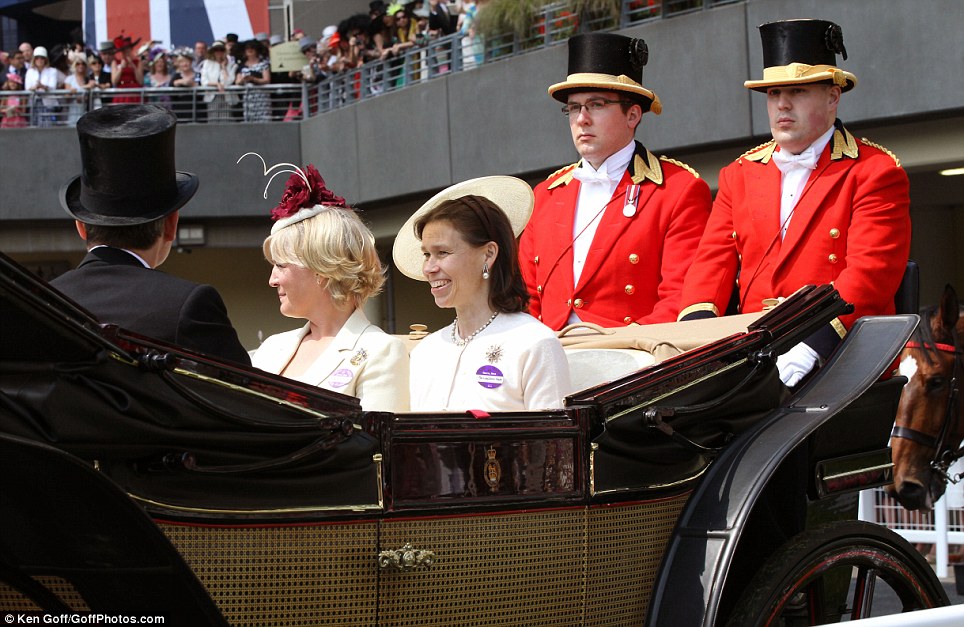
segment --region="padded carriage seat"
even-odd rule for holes
[[[565,351],[569,363],[570,375],[573,390],[582,390],[608,381],[612,381],[645,367],[653,364],[657,361],[653,354],[643,350],[590,348],[583,349],[573,348]]]
[[[583,390],[607,381],[611,381],[681,353],[733,334],[745,332],[748,325],[762,314],[753,313],[736,316],[640,326],[613,328],[602,328],[597,325],[583,323],[567,326],[559,332],[560,340],[566,350],[573,390]]]

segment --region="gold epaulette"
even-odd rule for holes
[[[871,141],[865,138],[861,138],[861,142],[868,146],[873,147],[885,153],[891,157],[894,161],[897,166],[900,167],[900,160],[893,152],[881,145]]]
[[[678,160],[663,155],[660,156],[660,160],[676,165],[691,173],[695,178],[699,179],[700,177],[699,173],[693,168],[687,164]]]
[[[769,160],[770,156],[774,150],[776,145],[774,140],[770,140],[747,151],[738,157],[736,161],[739,161],[745,158],[752,161],[760,161],[766,164]]]
[[[568,184],[572,178],[571,171],[575,169],[579,164],[579,162],[577,162],[563,167],[557,170],[548,176],[546,180],[557,179],[550,183],[547,189],[552,189],[557,186],[563,184]]]

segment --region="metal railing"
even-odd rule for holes
[[[153,102],[170,108],[181,122],[218,124],[242,122],[293,121],[306,118],[455,72],[470,70],[478,66],[562,43],[576,33],[622,29],[657,19],[663,19],[746,0],[622,0],[619,15],[575,15],[564,1],[550,3],[541,8],[527,32],[523,34],[510,33],[483,38],[454,34],[434,39],[390,59],[369,62],[356,69],[329,76],[314,84],[284,84],[227,88],[223,94],[216,94],[212,88],[159,88],[94,90],[81,94],[63,90],[51,90],[38,97],[32,92],[0,92],[0,105],[11,97],[25,98],[26,119],[29,126],[65,126],[76,122],[77,114],[106,104],[120,102]]]
[[[305,103],[310,101],[307,85],[295,83],[260,86],[229,87],[222,93],[211,87],[180,87],[105,89],[95,89],[78,92],[63,89],[46,91],[41,94],[30,91],[0,92],[0,111],[3,128],[73,126],[84,113],[105,105],[123,103],[151,103],[170,109],[181,122],[219,124],[247,122],[293,121],[305,118]]]

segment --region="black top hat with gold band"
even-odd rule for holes
[[[175,170],[175,135],[176,117],[167,109],[154,105],[112,105],[93,110],[81,117],[77,124],[81,152],[82,174],[71,179],[60,190],[61,205],[69,215],[84,223],[105,226],[128,226],[150,222],[167,215],[183,206],[197,192],[198,180],[196,175]]]
[[[548,95],[564,103],[569,93],[595,90],[616,91],[630,95],[647,111],[659,114],[663,108],[657,94],[642,86],[642,71],[648,60],[648,48],[644,40],[608,33],[593,33],[573,36],[568,42],[568,75],[566,81],[549,86]]]
[[[841,87],[842,92],[850,91],[857,83],[856,76],[836,66],[836,55],[840,53],[845,61],[847,57],[840,26],[830,21],[805,19],[771,22],[759,26],[763,47],[764,67],[763,80],[744,81],[745,87],[764,93],[769,87],[785,85],[804,84],[828,81]]]

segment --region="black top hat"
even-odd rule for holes
[[[561,102],[565,102],[569,93],[576,91],[598,90],[623,92],[631,95],[643,106],[644,112],[650,110],[657,115],[663,110],[659,98],[651,91],[642,86],[643,67],[648,61],[648,46],[644,40],[608,33],[591,33],[573,36],[568,43],[568,76],[566,81],[552,85],[548,90],[549,94]]]
[[[845,61],[847,55],[840,26],[830,21],[807,19],[771,22],[759,26],[763,46],[764,76],[762,80],[746,81],[744,86],[759,91],[765,91],[769,87],[782,85],[801,84],[829,81],[840,86],[843,91],[848,91],[856,85],[857,79],[853,74],[844,71],[836,66],[836,55],[840,53]]]
[[[68,214],[84,223],[107,226],[128,226],[154,221],[182,207],[197,192],[198,180],[196,175],[175,170],[175,137],[176,117],[167,109],[154,105],[112,105],[91,111],[80,118],[77,124],[81,152],[82,174],[68,181],[60,190],[60,202]]]
[[[228,33],[225,37],[225,42],[238,43],[239,41],[239,37],[237,34],[233,33]]]

